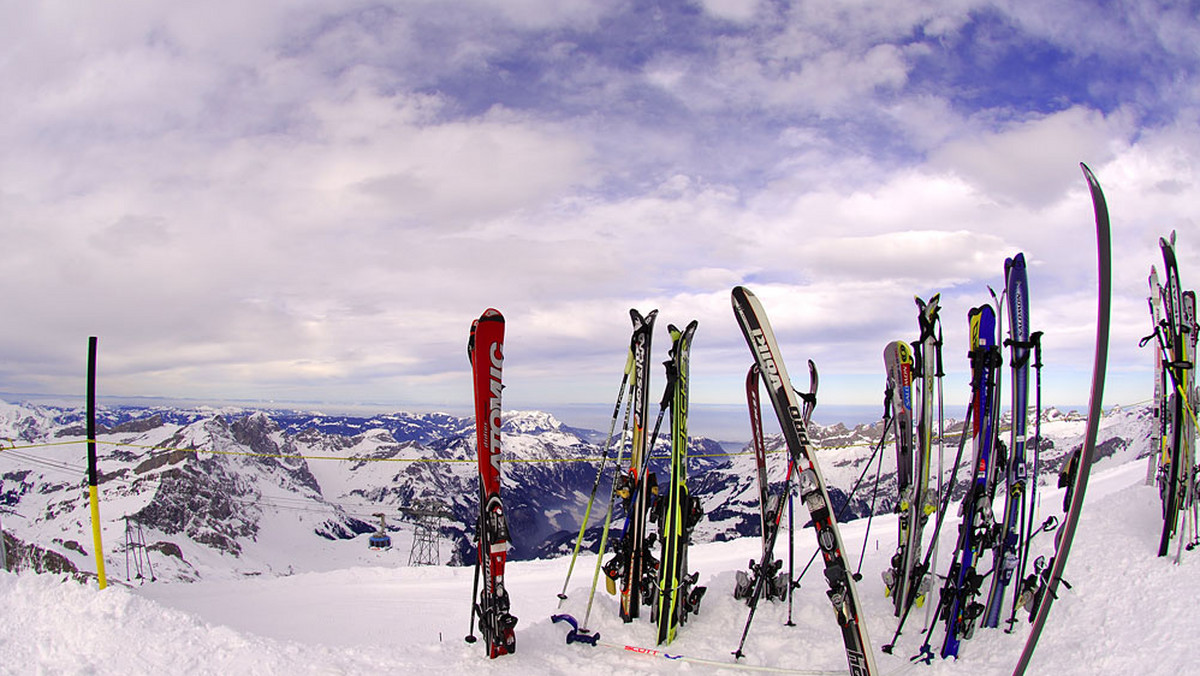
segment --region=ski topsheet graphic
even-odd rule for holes
[[[957,656],[961,640],[970,638],[985,606],[976,599],[980,593],[984,575],[979,569],[979,560],[984,552],[992,547],[994,483],[997,475],[996,430],[999,408],[996,393],[996,381],[1001,359],[999,346],[996,342],[996,315],[991,305],[983,305],[970,310],[968,314],[971,350],[972,376],[971,414],[973,418],[972,437],[973,452],[972,473],[962,504],[963,515],[956,550],[941,594],[939,615],[945,618],[945,637],[941,652],[943,658]]]
[[[668,328],[672,337],[671,360],[667,362],[671,417],[671,467],[665,494],[660,490],[656,512],[662,546],[659,576],[657,580],[657,601],[654,612],[658,627],[658,644],[669,644],[674,640],[678,626],[686,621],[689,614],[696,612],[706,588],[696,586],[698,574],[688,574],[687,551],[692,531],[701,516],[699,499],[691,495],[687,482],[688,408],[690,373],[690,345],[698,323],[693,321],[681,330],[672,325]]]
[[[802,501],[809,511],[823,559],[825,576],[828,586],[827,595],[831,602],[843,637],[850,673],[854,675],[875,673],[874,657],[863,621],[863,612],[849,568],[832,506],[809,439],[800,401],[787,374],[776,339],[760,302],[752,292],[740,286],[732,290],[732,303],[735,316],[767,386],[769,396],[780,423]]]
[[[473,623],[476,617],[490,658],[515,652],[515,627],[518,619],[510,614],[509,596],[504,583],[504,570],[510,542],[506,517],[500,495],[501,479],[501,399],[504,331],[505,325],[503,315],[495,309],[488,309],[472,325],[468,351],[473,371],[480,502],[476,539],[478,553],[473,596]],[[468,634],[467,640],[472,643],[475,636]],[[483,583],[482,590],[478,589],[481,576]]]
[[[884,358],[890,404],[894,418],[897,465],[898,517],[898,544],[889,569],[884,571],[885,590],[893,599],[895,616],[901,616],[910,597],[911,574],[914,564],[920,557],[920,525],[924,519],[924,487],[916,481],[918,463],[923,461],[914,454],[914,412],[913,391],[914,359],[911,347],[903,341],[893,341],[884,348]]]
[[[1029,323],[1029,301],[1028,282],[1024,255],[1020,253],[1005,262],[1006,283],[1005,290],[1009,320],[1009,338],[1004,342],[1010,349],[1012,419],[1006,478],[1004,514],[994,551],[992,580],[983,622],[983,627],[998,628],[1006,590],[1014,575],[1023,577],[1027,543],[1031,533],[1033,511],[1027,500],[1028,467],[1026,461],[1026,434],[1028,415],[1028,378],[1031,359],[1037,338],[1035,333],[1032,341]],[[1014,599],[1013,614],[1017,611]],[[1010,615],[1010,626],[1014,618]]]
[[[632,412],[632,434],[629,471],[623,477],[618,492],[622,497],[626,515],[625,533],[617,543],[617,552],[606,571],[611,579],[621,579],[619,615],[623,621],[629,622],[640,616],[640,606],[649,601],[649,581],[653,579],[654,567],[647,546],[647,524],[651,494],[657,491],[654,479],[648,472],[652,441],[648,439],[647,421],[649,414],[649,374],[652,336],[657,309],[644,316],[632,308],[630,314],[633,325],[632,351],[633,355]]]

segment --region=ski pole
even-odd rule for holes
[[[837,512],[836,519],[840,522],[866,474],[874,463],[876,457],[881,451],[886,439],[886,435],[890,426],[891,418],[885,420],[884,430],[879,441],[859,476],[853,485],[846,501]],[[792,581],[792,585],[798,588],[802,579],[815,561],[821,549],[817,549],[813,554],[799,576]]]
[[[927,551],[926,558],[921,567],[923,571],[928,571],[930,559],[937,550],[936,546],[957,478],[957,474],[967,438],[965,432],[971,421],[973,407],[968,406],[963,425],[963,433],[960,437],[951,477],[943,494],[942,503],[939,509],[937,521],[931,541],[936,544]],[[904,626],[914,604],[907,604],[890,642],[881,647],[885,653],[891,654],[896,641],[901,634]],[[928,648],[928,639],[921,650],[923,651]],[[941,595],[939,594],[939,609],[942,603]],[[941,613],[934,613],[935,618]],[[931,630],[935,623],[930,623]]]
[[[694,657],[626,644],[616,644],[599,640],[599,635],[580,636],[577,622],[571,615],[558,614],[551,617],[553,622],[564,622],[572,627],[567,636],[567,643],[581,643],[595,647],[600,647],[638,654],[643,656],[731,669],[812,676],[832,676],[844,673],[840,670],[796,670],[777,667],[724,662],[717,660]]]
[[[597,492],[608,457],[620,410],[625,391],[633,365],[633,355],[632,350],[628,353],[627,361],[619,389],[599,468],[587,503],[562,590],[558,595],[559,601],[558,608],[561,609],[563,602],[568,598],[566,593],[581,546]]]
[[[586,627],[589,620],[604,554],[606,549],[616,495],[616,486],[620,476],[623,457],[626,442],[625,438],[629,430],[632,405],[634,399],[633,390],[635,383],[630,383],[621,435],[618,446],[618,452],[615,464],[613,479],[610,489],[609,503],[607,509],[600,542],[584,619],[584,625],[581,631],[587,633]]]
[[[789,491],[788,496],[788,516],[789,538],[789,562],[788,581],[789,583],[787,592],[788,596],[788,616],[785,625],[790,627],[796,625],[793,621],[793,600],[795,587],[792,584],[794,572],[794,509],[793,492]]]
[[[473,589],[471,599],[471,610],[469,631],[464,640],[468,643],[474,644],[477,639],[474,633],[476,616],[479,609],[477,602],[481,569],[481,559],[482,553],[479,549],[478,539],[477,541],[477,552],[475,568]],[[482,527],[482,511],[479,518],[481,519],[477,523],[477,533]]]

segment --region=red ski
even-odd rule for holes
[[[476,617],[490,658],[515,652],[515,626],[518,619],[510,614],[510,602],[504,583],[504,569],[510,544],[508,527],[500,495],[501,411],[504,318],[498,310],[488,309],[472,324],[468,352],[473,372],[480,495],[480,507],[476,540],[478,554],[473,594],[472,634]],[[480,575],[484,580],[483,589],[479,590]],[[473,642],[475,637],[469,633],[466,641]]]

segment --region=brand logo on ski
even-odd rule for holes
[[[492,449],[490,461],[496,471],[500,472],[501,432],[502,421],[501,412],[501,400],[502,383],[501,379],[503,358],[503,345],[499,342],[495,342],[490,356],[491,364],[489,372],[491,381],[489,390],[491,395],[489,422],[489,438]]]
[[[768,381],[768,385],[772,390],[776,390],[782,387],[782,385],[775,359],[767,340],[762,331],[758,329],[752,329],[751,333],[754,343],[754,348],[758,353],[761,358],[762,371]]]

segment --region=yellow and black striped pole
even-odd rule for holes
[[[89,338],[89,348],[87,374],[87,438],[88,460],[88,489],[92,522],[99,588],[103,589],[107,586],[102,541],[97,487],[96,420],[95,390],[96,372],[97,337],[93,336]]]

